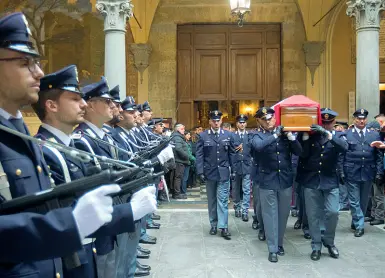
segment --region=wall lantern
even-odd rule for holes
[[[234,15],[238,17],[238,26],[241,27],[243,26],[244,20],[245,15],[251,11],[250,9],[251,1],[252,0],[230,0],[230,4],[231,10],[232,15]]]

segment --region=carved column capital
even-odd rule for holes
[[[150,44],[130,44],[130,50],[134,57],[134,65],[140,74],[141,78],[141,84],[143,80],[143,73],[145,70],[149,65],[149,60],[152,50],[152,48]]]
[[[305,55],[305,61],[306,65],[309,69],[311,74],[311,83],[313,87],[314,85],[314,77],[316,69],[318,68],[321,63],[321,55],[323,52],[325,48],[325,42],[323,41],[307,41],[303,44],[303,48]]]
[[[127,18],[133,17],[133,5],[131,4],[131,0],[97,0],[96,9],[105,17],[104,24],[104,31],[121,31],[126,32],[126,22]]]
[[[375,28],[380,29],[380,12],[385,10],[385,0],[352,0],[347,2],[348,7],[346,13],[348,16],[356,18],[356,29],[357,31],[364,28]]]

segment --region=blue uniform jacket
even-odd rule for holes
[[[285,135],[275,138],[271,132],[261,129],[253,136],[252,143],[252,147],[258,152],[259,160],[259,172],[260,188],[274,190],[285,189],[292,186],[293,182],[292,158],[292,154],[300,155],[303,149],[298,141],[299,140],[289,141]]]
[[[250,150],[250,154],[252,157],[251,177],[252,182],[256,184],[258,183],[259,185],[259,165],[258,167],[259,161],[258,162],[259,157],[258,153],[252,146],[252,141],[254,136],[256,135],[257,131],[255,128],[254,130],[250,131],[249,130],[248,137],[249,145],[251,146]]]
[[[247,175],[251,174],[252,169],[253,161],[251,154],[251,147],[250,143],[248,139],[249,134],[248,130],[247,132],[246,130],[242,140],[238,131],[236,131],[236,132],[232,134],[234,143],[234,147],[237,147],[242,144],[243,146],[243,151],[236,151],[234,157],[234,171],[238,175]]]
[[[30,278],[55,277],[56,273],[62,275],[62,266],[60,257],[71,254],[82,247],[77,227],[72,212],[72,208],[55,209],[44,215],[40,215],[32,213],[24,213],[0,217],[0,229],[1,233],[0,240],[1,249],[0,256],[0,277],[26,277]],[[38,146],[6,132],[0,131],[0,160],[9,183],[12,197],[14,198],[51,188],[48,170]],[[10,121],[0,117],[0,124],[10,128],[16,130]]]
[[[346,137],[348,145],[348,150],[343,158],[343,169],[346,179],[353,182],[366,181],[373,181],[376,175],[376,174],[383,175],[383,155],[381,151],[376,148],[373,148],[369,145],[374,141],[380,141],[381,139],[378,132],[367,129],[363,139],[361,139],[354,127],[346,132]]]
[[[221,128],[218,139],[211,130],[207,130],[201,133],[199,140],[197,144],[196,155],[196,164],[197,174],[199,175],[203,174],[207,179],[215,181],[225,181],[229,180],[230,174],[230,166],[233,167],[234,157],[235,154],[233,141],[231,133],[222,129]]]
[[[333,132],[332,140],[328,140],[326,137],[319,134],[314,134],[310,135],[309,139],[305,141],[301,141],[303,151],[301,155],[300,175],[297,176],[297,181],[302,185],[307,188],[325,190],[330,190],[339,187],[338,174],[338,170],[341,166],[338,164],[343,162],[339,158],[341,154],[345,154],[348,148],[348,144],[343,132]]]
[[[112,147],[107,144],[94,140],[89,134],[93,133],[96,138],[100,139],[86,123],[81,123],[76,129],[75,127],[74,133],[79,133],[83,134],[82,139],[74,139],[75,147],[81,150],[91,153],[89,148],[86,143],[81,140],[86,140],[91,147],[95,155],[104,156],[108,158],[116,158],[112,151]],[[115,236],[105,236],[103,237],[98,237],[95,242],[96,247],[98,255],[105,255],[111,252],[114,248],[114,242],[117,240]],[[109,168],[108,164],[100,163],[102,169],[107,169]]]
[[[131,206],[128,204],[123,204],[119,205],[115,205],[112,217],[112,221],[98,229],[95,233],[89,236],[90,238],[111,236],[127,232],[134,232],[135,228]],[[42,150],[46,161],[50,168],[51,176],[54,180],[56,185],[59,185],[65,183],[64,172],[58,157],[47,147],[43,147]],[[81,264],[88,266],[82,268],[81,271],[79,269],[67,270],[66,276],[75,277],[93,277],[93,273],[95,273],[92,268],[93,266],[92,262],[89,262],[89,258],[92,257],[93,252],[92,248],[84,248],[78,252],[78,253]],[[72,181],[86,176],[87,168],[86,164],[71,157],[67,156],[64,153],[60,153],[65,160]],[[58,143],[63,144],[59,138],[43,127],[40,127],[36,136],[37,138],[41,138],[43,140],[49,140]]]

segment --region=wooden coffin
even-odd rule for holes
[[[281,107],[280,110],[281,113],[280,118],[280,122],[283,127],[285,131],[310,131],[310,126],[313,124],[318,124],[318,107]]]

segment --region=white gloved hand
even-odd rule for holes
[[[153,186],[149,186],[133,194],[131,199],[130,202],[133,214],[134,221],[138,220],[142,218],[146,215],[152,213],[156,210],[156,207],[157,203],[155,194],[156,190],[157,189]]]
[[[105,185],[98,188],[85,194],[78,200],[76,205],[72,213],[75,219],[81,239],[82,240],[86,237],[98,230],[99,228],[112,220],[113,204],[112,197],[108,196],[110,194],[119,192],[121,189],[119,185],[113,184],[115,185]]]
[[[291,133],[293,132],[287,132],[286,135],[288,139],[288,140],[292,141],[296,140],[295,136]]]
[[[171,146],[169,145],[157,155],[157,157],[162,165],[164,165],[164,163],[172,159],[174,159],[174,154]]]
[[[309,138],[309,133],[308,132],[304,132],[302,138],[303,141],[307,141]]]

